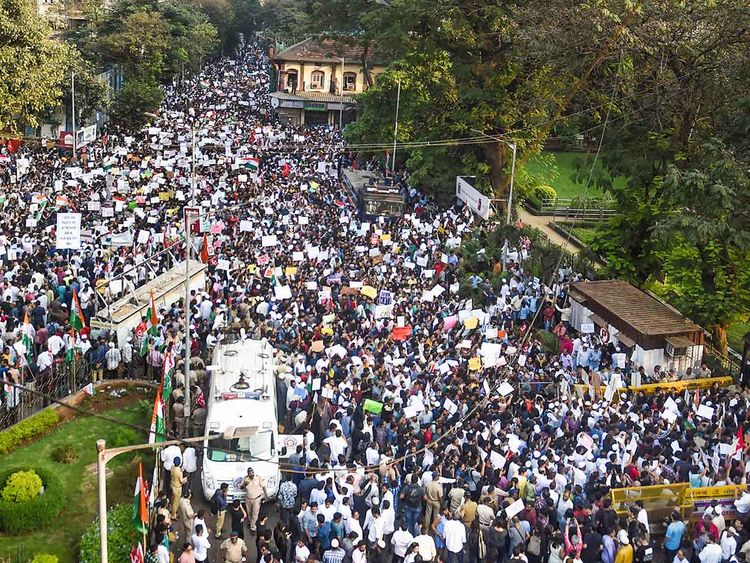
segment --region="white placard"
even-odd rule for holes
[[[513,518],[516,515],[523,511],[525,507],[523,499],[518,499],[507,507],[505,508],[506,518],[509,519]]]
[[[81,213],[57,213],[56,234],[56,249],[81,249]]]
[[[586,334],[590,334],[594,333],[595,329],[595,327],[594,323],[582,323],[581,325],[580,332]]]

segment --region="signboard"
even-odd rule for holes
[[[478,216],[486,220],[488,219],[491,212],[490,203],[490,199],[486,196],[482,194],[461,177],[457,175],[456,182],[456,197],[467,204],[470,209]]]
[[[60,147],[67,148],[72,148],[73,144],[73,136],[72,132],[66,131],[61,131],[59,135],[59,141],[58,143]]]
[[[76,148],[80,148],[89,144],[94,141],[95,141],[96,137],[97,128],[96,124],[84,127],[78,130],[76,134]]]
[[[282,100],[279,107],[286,108],[299,109],[303,109],[305,105],[304,101],[290,100]]]
[[[307,111],[326,111],[327,107],[325,103],[315,102],[304,102],[304,109]]]
[[[200,207],[194,206],[195,207],[187,206],[184,209],[184,219],[186,231],[190,225],[192,228],[191,232],[196,234],[199,232],[200,218]]]
[[[56,238],[56,249],[81,249],[81,213],[57,213]]]

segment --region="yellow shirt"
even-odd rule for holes
[[[615,559],[615,563],[633,563],[633,557],[634,551],[632,545],[628,544],[623,546],[617,551]]]

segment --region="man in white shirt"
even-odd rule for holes
[[[401,558],[405,557],[408,548],[414,539],[413,535],[407,530],[407,525],[405,521],[400,521],[397,529],[394,533],[391,540],[391,544],[393,549],[394,555]]]
[[[712,535],[708,533],[707,538],[707,543],[701,551],[699,555],[699,559],[701,563],[721,563],[722,559],[722,549],[720,545],[715,542]]]
[[[460,516],[456,513],[451,519],[445,523],[444,530],[446,549],[446,563],[462,563],[463,559],[463,548],[467,540],[466,535],[466,528],[460,520]]]
[[[721,534],[720,545],[722,552],[722,558],[724,561],[728,561],[737,553],[737,546],[736,531],[734,527],[729,527]]]
[[[372,507],[372,520],[367,527],[368,529],[368,543],[372,545],[383,539],[385,524],[385,520],[382,516],[379,507]]]
[[[414,537],[414,542],[418,543],[418,548],[419,554],[425,563],[433,562],[437,562],[437,553],[434,540],[430,535],[425,533]]]

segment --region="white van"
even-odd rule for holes
[[[275,391],[273,347],[264,339],[260,340],[245,340],[218,345],[214,352],[213,365],[208,368],[210,372],[210,386],[207,405],[206,434],[225,436],[204,442],[204,452],[201,476],[203,492],[206,499],[210,499],[221,483],[229,483],[228,501],[238,498],[243,499],[246,493],[240,487],[249,467],[263,480],[268,496],[275,497],[280,483],[279,454],[277,450],[278,428],[277,406]]]

